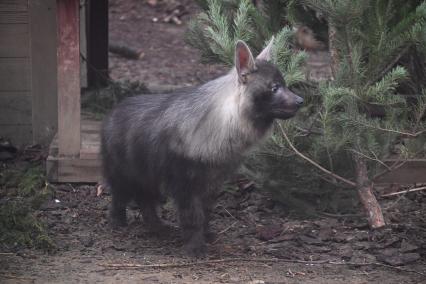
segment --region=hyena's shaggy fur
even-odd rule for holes
[[[197,88],[164,95],[143,95],[128,98],[119,104],[104,121],[102,131],[103,176],[112,193],[111,219],[113,223],[122,225],[126,224],[126,204],[132,200],[141,206],[145,222],[156,228],[161,223],[156,213],[156,208],[164,199],[165,195],[172,197],[176,203],[187,251],[191,254],[197,255],[202,254],[205,248],[205,236],[208,230],[209,212],[217,189],[239,164],[244,153],[267,133],[272,124],[274,118],[288,118],[293,116],[302,100],[286,89],[282,77],[277,68],[265,60],[269,57],[270,45],[255,61],[245,43],[239,42],[236,48],[236,67],[226,75]],[[264,102],[273,82],[282,84],[281,96],[273,101]]]

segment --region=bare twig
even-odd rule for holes
[[[225,207],[224,209],[229,216],[236,220],[239,220],[231,214]]]
[[[375,161],[383,166],[390,171],[393,170],[388,165],[379,159],[378,158],[373,151],[372,154],[376,157],[371,157],[361,152],[351,149],[350,150],[350,151],[363,157],[370,160]]]
[[[0,278],[5,278],[14,279],[30,281],[34,281],[36,279],[32,278],[19,276],[10,274],[6,274],[0,273]]]
[[[218,233],[218,235],[222,234],[226,232],[233,227],[234,227],[234,225],[238,222],[236,221],[234,222],[229,226],[223,230]]]
[[[422,191],[422,190],[426,190],[426,186],[422,186],[424,187],[421,187],[405,190],[397,192],[395,192],[387,194],[381,195],[381,197],[387,197],[399,195],[404,194],[411,192]]]
[[[123,45],[116,44],[110,43],[108,49],[109,52],[116,54],[129,59],[135,59],[133,60],[140,59],[144,56],[144,53],[140,51],[134,49],[130,47]]]
[[[360,122],[359,123],[364,126],[382,131],[387,132],[398,134],[399,134],[406,137],[413,137],[413,138],[417,137],[422,134],[426,132],[426,130],[422,130],[414,133],[405,132],[392,129],[390,129],[374,126],[364,123]]]
[[[362,263],[350,262],[341,262],[330,260],[308,261],[293,259],[279,259],[273,258],[269,259],[261,258],[230,258],[226,259],[216,259],[210,260],[189,262],[177,263],[170,263],[148,264],[133,264],[129,263],[119,264],[99,264],[99,266],[105,267],[105,270],[136,269],[161,269],[174,268],[195,266],[234,262],[249,262],[272,263],[297,263],[309,265],[317,265],[321,264],[338,265],[367,266],[371,266],[369,265],[384,267],[394,269],[405,272],[416,273],[420,275],[425,276],[425,274],[417,271],[405,269],[404,268],[388,265],[376,262],[366,262]]]
[[[239,221],[236,221],[234,222],[229,226],[223,230],[221,231],[217,234],[218,236],[216,240],[212,242],[214,243],[211,244],[215,244],[221,239],[220,235],[223,234],[233,227],[234,227],[234,225]]]
[[[364,215],[358,214],[336,214],[324,212],[320,212],[320,214],[328,217],[339,218],[348,218],[357,217],[361,217]]]
[[[311,159],[307,157],[300,152],[298,150],[291,142],[281,125],[277,123],[283,136],[291,148],[297,155],[310,163],[322,171],[336,179],[337,179],[353,187],[356,187],[356,183],[347,179],[344,178],[326,169]]]
[[[312,264],[310,265],[317,264],[324,264],[330,262],[329,260],[317,261],[290,260],[288,259],[266,259],[258,258],[260,259],[242,258],[230,258],[226,259],[216,259],[210,260],[189,262],[179,263],[171,263],[149,264],[130,264],[126,263],[122,264],[99,264],[101,266],[112,269],[132,269],[155,268],[172,268],[194,266],[203,265],[207,265],[221,263],[236,262],[240,261],[241,262],[263,262],[261,263],[270,262],[276,263],[283,262],[295,263]]]

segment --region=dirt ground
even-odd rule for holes
[[[182,243],[173,206],[168,204],[160,210],[162,218],[174,228],[166,235],[159,236],[151,233],[144,227],[143,218],[137,209],[129,209],[129,226],[115,231],[109,226],[107,216],[110,196],[105,192],[98,196],[96,185],[53,185],[56,195],[36,213],[47,225],[49,234],[57,246],[56,250],[50,253],[28,248],[16,248],[0,251],[0,283],[251,283],[426,283],[426,194],[422,191],[380,200],[388,224],[386,228],[376,231],[369,230],[364,215],[345,215],[337,216],[323,215],[309,219],[296,216],[272,200],[266,192],[252,187],[244,188],[233,185],[224,189],[214,210],[212,226],[217,235],[216,240],[208,245],[208,255],[205,259],[195,260],[186,257],[181,249]],[[110,0],[110,37],[112,41],[139,49],[145,54],[141,60],[129,60],[110,53],[111,77],[115,80],[139,80],[150,85],[193,85],[207,80],[220,74],[225,69],[217,66],[210,67],[200,64],[197,51],[186,45],[183,39],[186,24],[190,15],[194,14],[196,7],[191,1],[182,1],[189,14],[182,17],[183,25],[161,23],[167,7],[160,2],[155,6],[149,6],[145,0]],[[22,162],[18,159],[5,163],[3,168],[11,167]]]
[[[142,58],[138,60],[126,59],[119,55],[110,53],[110,77],[114,80],[121,80],[140,81],[154,88],[158,86],[190,86],[207,81],[224,73],[228,69],[218,65],[208,65],[200,63],[199,52],[187,44],[184,39],[186,26],[191,17],[195,15],[198,8],[194,1],[189,0],[153,1],[159,3],[153,7],[144,0],[133,0],[129,1],[117,0],[110,0],[110,43],[121,46],[125,46],[141,53]],[[164,18],[176,7],[183,9],[182,25],[163,22]]]
[[[138,209],[128,209],[129,226],[115,231],[109,226],[107,216],[110,197],[106,192],[99,195],[95,185],[53,185],[56,195],[38,211],[37,215],[47,226],[49,234],[58,248],[49,254],[40,250],[20,248],[6,250],[3,245],[0,255],[0,283],[229,283],[426,283],[426,221],[426,195],[422,193],[412,193],[399,198],[381,199],[389,226],[379,231],[369,231],[364,216],[320,216],[313,218],[296,217],[271,199],[268,194],[252,187],[246,189],[235,186],[229,187],[221,192],[218,203],[214,210],[212,226],[217,235],[215,240],[208,245],[208,257],[197,260],[188,258],[182,251],[182,243],[173,206],[167,203],[160,211],[160,217],[173,228],[165,235],[160,236],[147,231]],[[23,165],[19,159],[5,165],[11,167],[16,163]]]

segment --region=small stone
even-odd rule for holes
[[[322,244],[322,241],[320,239],[307,236],[303,235],[299,237],[299,240],[307,244],[312,245],[318,245]]]
[[[353,250],[351,246],[349,245],[343,245],[343,246],[339,248],[339,253],[342,258],[342,259],[346,260],[350,260],[352,258],[353,254]]]

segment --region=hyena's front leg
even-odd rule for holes
[[[205,195],[203,199],[204,207],[203,206],[205,219],[204,220],[204,235],[206,239],[207,242],[212,242],[216,240],[217,235],[211,231],[209,221],[210,223],[213,208],[215,207],[216,201],[216,191],[210,191],[209,193]]]
[[[203,256],[206,252],[206,248],[204,231],[205,221],[205,212],[203,200],[204,199],[197,195],[190,195],[186,198],[180,198],[177,202],[180,220],[180,224],[183,232],[184,245],[185,249],[189,255],[198,257]]]

